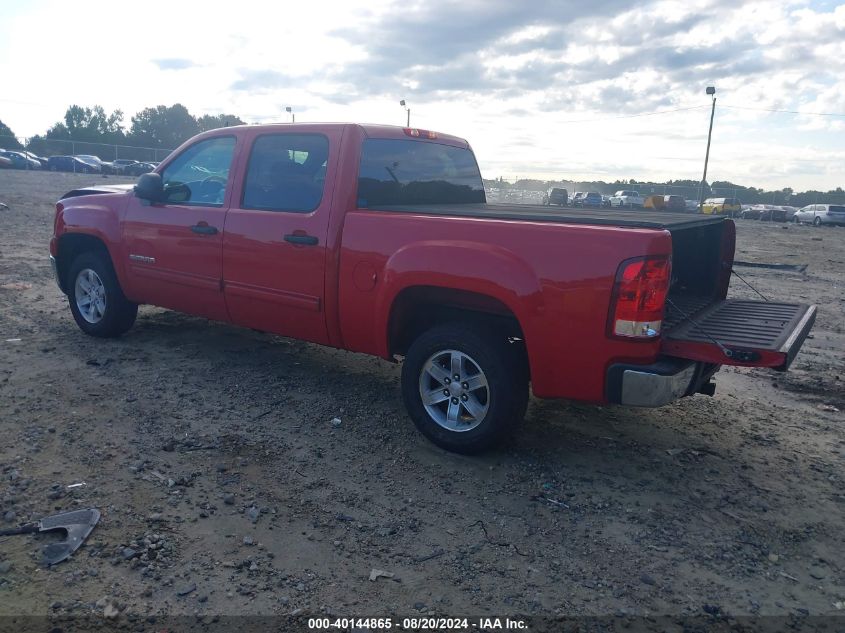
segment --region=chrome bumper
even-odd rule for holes
[[[644,366],[628,365],[614,365],[608,370],[607,385],[608,401],[622,405],[642,407],[659,407],[697,391],[704,377],[699,363],[677,359],[665,359],[653,364]],[[710,372],[706,377],[709,381]]]

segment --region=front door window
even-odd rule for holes
[[[199,142],[187,149],[168,165],[161,174],[166,203],[199,206],[222,207],[224,203],[235,144],[235,138],[230,136],[209,139]]]

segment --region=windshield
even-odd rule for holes
[[[358,206],[364,208],[381,205],[404,205],[482,203],[486,201],[481,176],[473,153],[468,149],[424,141],[384,139],[368,139],[363,144],[358,183]]]

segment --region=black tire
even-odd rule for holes
[[[817,227],[820,226],[821,226],[822,222],[820,217],[816,216],[813,221],[813,225]]]
[[[66,285],[68,292],[68,300],[74,319],[81,330],[87,334],[95,337],[108,338],[120,336],[131,328],[136,320],[138,305],[127,300],[121,289],[111,262],[107,254],[92,251],[83,253],[76,257],[68,270]],[[92,271],[102,289],[101,293],[104,308],[101,314],[97,313],[86,317],[80,308],[78,298],[84,294],[84,289],[77,287],[77,281],[83,273],[85,282],[90,282],[91,276],[85,271]]]
[[[460,323],[453,323],[434,327],[423,334],[414,341],[405,358],[402,370],[402,395],[408,413],[419,430],[436,445],[449,451],[464,454],[478,454],[500,443],[510,435],[524,417],[528,400],[528,369],[521,343],[509,343],[505,335]],[[449,388],[424,373],[428,361],[443,353],[453,349],[467,357],[467,365],[482,372],[487,386],[470,393],[477,403],[484,401],[487,408],[480,420],[467,422],[470,430],[460,431],[447,429],[431,415],[422,401],[421,382],[429,379],[432,394],[444,386],[444,395]],[[447,413],[453,405],[466,418],[473,416],[459,400],[465,396],[454,393],[437,407],[445,406]]]

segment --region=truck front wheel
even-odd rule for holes
[[[76,257],[69,268],[67,282],[69,305],[74,318],[80,329],[87,334],[98,337],[117,337],[131,328],[136,318],[138,306],[125,298],[109,259],[105,254],[97,252],[85,252]]]
[[[402,392],[406,408],[418,429],[435,444],[449,451],[466,454],[474,454],[487,450],[507,437],[524,416],[528,397],[528,377],[523,355],[517,345],[509,343],[504,335],[481,333],[475,328],[460,324],[449,324],[435,327],[421,335],[409,348],[402,370]]]

